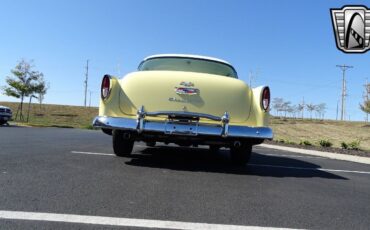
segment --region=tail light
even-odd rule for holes
[[[110,94],[111,86],[111,79],[110,75],[104,75],[102,82],[101,89],[101,98],[104,100],[108,98]]]
[[[261,105],[263,110],[267,111],[269,109],[270,103],[270,91],[269,87],[264,87],[263,92],[262,90],[261,101]]]

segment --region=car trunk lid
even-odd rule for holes
[[[167,111],[191,113],[209,114],[213,116],[220,117],[227,111],[230,115],[230,122],[245,122],[249,116],[252,93],[248,86],[241,80],[223,76],[200,73],[173,71],[141,71],[132,73],[123,78],[120,82],[123,91],[120,96],[120,107],[123,112],[130,115],[135,115],[137,110],[143,105],[146,112],[156,112]]]

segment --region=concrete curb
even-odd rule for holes
[[[324,152],[315,150],[310,150],[297,148],[282,146],[266,144],[261,144],[257,146],[268,148],[286,151],[304,154],[316,156],[323,157],[331,159],[341,160],[359,163],[365,164],[369,164],[370,166],[370,158],[366,157],[357,156],[341,154],[328,152]]]

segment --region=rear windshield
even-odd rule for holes
[[[193,58],[173,57],[159,57],[157,58],[151,58],[142,62],[137,69],[140,71],[164,70],[173,71],[178,71],[195,72],[212,74],[230,77],[237,78],[237,74],[234,68],[230,65],[220,62],[209,60]]]

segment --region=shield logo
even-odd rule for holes
[[[331,9],[332,22],[335,35],[337,48],[342,51],[346,53],[364,53],[370,49],[370,11],[367,7],[363,6],[345,6],[340,9]]]

